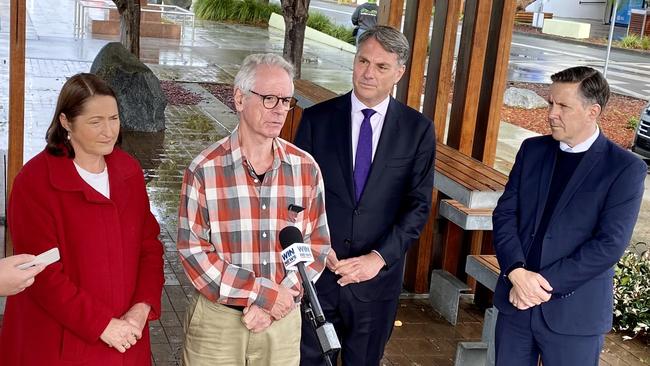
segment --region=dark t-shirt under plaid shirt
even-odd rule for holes
[[[275,138],[273,142],[274,161],[261,182],[242,153],[237,128],[232,134],[209,147],[195,158],[185,172],[181,192],[177,246],[184,269],[194,286],[208,299],[227,305],[248,306],[255,304],[267,310],[273,307],[280,285],[300,290],[297,272],[285,272],[280,255],[281,247],[278,238],[279,231],[287,226],[296,226],[303,234],[304,242],[310,244],[315,261],[307,267],[308,276],[313,279],[323,271],[327,254],[330,249],[330,240],[325,211],[324,187],[320,170],[310,155],[280,138]],[[289,209],[290,205],[305,208],[299,213]]]

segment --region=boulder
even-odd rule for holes
[[[549,106],[546,100],[531,90],[519,88],[511,87],[505,91],[503,103],[507,106],[511,107],[527,109],[546,108]]]
[[[152,71],[136,57],[132,54],[119,42],[112,42],[104,46],[100,51],[93,62],[90,72],[105,80],[113,89],[117,96],[120,112],[121,125],[124,130],[147,132],[157,132],[165,129],[165,117],[164,113],[167,102],[159,81]]]

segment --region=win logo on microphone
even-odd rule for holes
[[[281,253],[281,257],[284,265],[287,270],[297,270],[296,265],[299,263],[304,263],[304,265],[308,265],[314,261],[314,259],[309,245],[304,243],[295,243],[284,249]]]

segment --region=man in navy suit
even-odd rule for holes
[[[394,323],[401,289],[405,253],[411,243],[417,238],[429,215],[433,182],[435,140],[433,123],[419,113],[392,98],[390,93],[403,74],[409,51],[408,42],[401,32],[389,27],[379,26],[366,31],[360,38],[353,68],[353,91],[304,110],[295,141],[296,145],[313,155],[321,169],[325,185],[326,210],[332,243],[326,269],[316,284],[319,299],[327,319],[333,323],[341,342],[343,365],[374,366],[379,364]],[[319,345],[311,325],[303,320],[301,365],[324,365]]]
[[[496,286],[494,302],[499,311],[496,328],[496,365],[537,366],[540,355],[544,365],[554,366],[597,365],[605,334],[612,328],[613,268],[628,245],[637,217],[643,193],[647,167],[642,161],[607,139],[599,128],[597,122],[609,98],[609,86],[600,72],[588,67],[573,67],[552,75],[549,100],[549,123],[553,135],[527,139],[521,146],[504,192],[493,214],[494,244],[502,273]]]

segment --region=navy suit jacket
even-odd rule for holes
[[[586,153],[570,179],[556,206],[543,239],[540,268],[539,273],[553,286],[552,299],[541,305],[542,314],[549,327],[557,333],[572,335],[595,335],[607,333],[611,329],[613,314],[613,268],[629,244],[642,199],[647,168],[645,163],[606,138],[602,133]],[[503,272],[518,262],[524,263],[544,210],[559,145],[550,135],[525,140],[519,151],[503,195],[493,213],[494,244],[500,267]],[[511,314],[518,310],[507,301],[512,284],[502,272],[495,291],[494,304],[502,314]]]
[[[435,151],[435,136],[432,122],[416,111],[391,98],[378,145],[362,197],[357,205],[354,192],[351,139],[351,94],[347,93],[304,110],[295,140],[296,145],[310,153],[319,164],[324,180],[326,209],[333,249],[340,260],[367,254],[374,250],[379,252],[387,264],[374,279],[360,283],[348,285],[359,301],[371,301],[395,299],[401,291],[404,255],[409,245],[418,237],[430,213]],[[338,288],[337,275],[326,269],[315,285],[319,294],[325,294]]]

